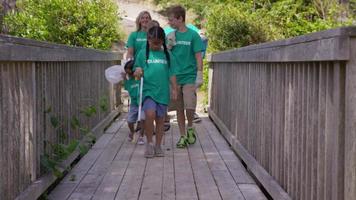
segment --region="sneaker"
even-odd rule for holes
[[[155,156],[158,157],[164,157],[164,153],[162,149],[161,150],[161,146],[155,146],[154,152],[155,150]]]
[[[197,113],[194,113],[193,123],[197,123],[201,121],[201,119]]]
[[[187,140],[188,144],[194,144],[196,141],[195,129],[192,127],[191,127],[187,129]]]
[[[143,136],[140,136],[138,139],[137,144],[141,145],[145,144]]]
[[[133,141],[133,134],[131,132],[128,137],[128,141],[131,142]]]
[[[146,148],[144,155],[146,158],[153,158],[155,155],[154,147],[153,144],[149,143],[147,143]]]
[[[171,126],[169,122],[165,122],[164,125],[164,132],[167,132],[169,130]]]
[[[187,137],[184,135],[183,137],[182,135],[176,145],[178,149],[179,148],[184,148],[188,146]]]

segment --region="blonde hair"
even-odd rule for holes
[[[140,12],[136,19],[136,27],[138,32],[141,28],[141,26],[140,21],[143,16],[143,15],[147,14],[149,17],[151,21],[152,19],[152,18],[149,12],[147,11],[144,11]]]

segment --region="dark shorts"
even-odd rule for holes
[[[129,107],[129,111],[127,117],[127,122],[130,123],[134,123],[136,122],[138,117],[138,113],[139,107],[135,105],[130,105]],[[141,110],[141,120],[145,120],[145,116],[142,107]]]
[[[155,111],[156,115],[156,117],[160,117],[158,118],[164,117],[167,111],[167,105],[162,104],[155,102],[152,98],[148,97],[143,101],[143,109],[146,113],[147,110]]]

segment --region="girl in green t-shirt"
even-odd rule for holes
[[[146,49],[142,49],[135,60],[135,70],[134,75],[139,78],[143,76],[143,92],[142,96],[143,102],[143,109],[145,113],[145,131],[147,139],[147,144],[145,153],[145,157],[150,158],[156,156],[165,156],[161,148],[161,143],[163,132],[164,118],[167,111],[167,106],[170,100],[170,82],[171,84],[172,99],[177,99],[177,93],[176,78],[173,70],[175,61],[168,51],[165,42],[165,33],[161,27],[153,27],[148,30]],[[152,140],[154,125],[154,120],[156,124],[156,143],[154,147]]]

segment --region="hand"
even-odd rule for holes
[[[202,71],[197,71],[197,75],[195,85],[196,89],[201,87],[201,86],[203,83],[203,78]]]
[[[123,80],[126,80],[126,73],[125,72],[121,72],[121,76]]]
[[[140,79],[143,75],[143,69],[139,67],[138,66],[135,70],[134,75],[136,78]]]
[[[173,100],[177,100],[177,88],[172,88],[171,93],[171,99]]]
[[[175,46],[176,44],[175,31],[172,32],[167,35],[167,47],[168,49],[172,49],[174,45]]]

